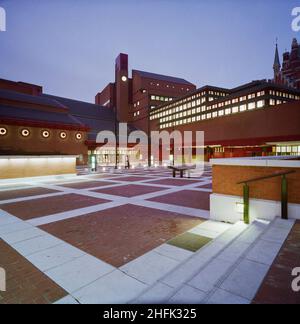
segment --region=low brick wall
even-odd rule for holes
[[[238,182],[253,178],[270,175],[276,172],[280,172],[290,170],[295,170],[297,173],[287,175],[288,183],[288,202],[293,203],[300,204],[300,169],[291,167],[274,167],[252,166],[224,165],[213,165],[213,193],[226,195],[241,196],[243,195],[243,185],[237,185]],[[251,183],[249,184],[250,188],[250,198],[263,199],[277,201],[281,201],[281,177],[278,177]]]

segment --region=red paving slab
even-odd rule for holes
[[[136,177],[131,176],[127,177],[120,177],[113,180],[116,181],[121,181],[134,182],[146,180],[153,179],[150,177]]]
[[[203,220],[189,216],[128,204],[126,205],[95,213],[41,226],[42,229],[59,238],[96,257],[114,266],[118,267],[138,257],[178,235],[200,224]]]
[[[95,192],[124,197],[131,197],[138,196],[146,194],[163,190],[165,190],[165,188],[153,187],[149,186],[137,185],[132,184],[134,185],[127,185],[105,189],[93,190]]]
[[[57,285],[49,278],[36,268],[28,261],[3,241],[0,239],[0,267],[6,270],[6,292],[0,291],[0,304],[51,304],[66,296],[67,294],[62,288]]]
[[[199,183],[199,181],[197,180],[179,179],[172,178],[170,179],[155,180],[147,183],[150,183],[148,184],[154,183],[152,184],[157,184],[173,186],[183,186],[191,184]]]
[[[209,198],[211,193],[195,191],[187,190],[182,190],[184,191],[177,192],[150,199],[148,200],[152,201],[169,204],[192,208],[208,210],[210,209],[210,202]]]
[[[4,191],[0,191],[0,201],[5,200],[14,199],[32,196],[56,193],[59,191],[44,188],[34,187],[35,188],[24,189],[14,190]]]
[[[85,189],[98,187],[112,185],[112,183],[111,182],[103,181],[90,181],[88,182],[83,182],[69,183],[61,184],[60,186],[68,188],[77,189]]]
[[[50,215],[67,211],[86,207],[103,203],[108,202],[107,200],[101,199],[85,196],[73,194],[66,194],[66,195],[44,198],[15,203],[0,205],[0,208],[15,216],[16,216],[24,220]]]
[[[300,304],[300,292],[294,292],[291,287],[292,281],[297,277],[292,277],[292,270],[297,267],[300,267],[300,221],[297,221],[271,267],[262,284],[256,296],[253,301],[254,304]]]

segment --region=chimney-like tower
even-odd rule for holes
[[[115,74],[116,96],[116,106],[117,118],[119,122],[128,122],[129,91],[128,68],[128,55],[120,53],[116,60],[115,69]]]

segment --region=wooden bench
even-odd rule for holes
[[[180,173],[180,177],[183,178],[183,174],[185,171],[189,171],[195,169],[196,169],[196,165],[190,165],[192,166],[185,165],[181,165],[183,166],[169,166],[168,168],[172,170],[173,171],[173,175],[174,179],[176,176],[176,172],[179,172]],[[191,175],[187,176],[190,177],[190,176]]]

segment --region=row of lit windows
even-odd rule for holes
[[[270,90],[270,95],[274,95],[274,96],[287,98],[292,99],[299,100],[300,98],[300,96],[288,93],[278,91]]]
[[[135,117],[140,115],[140,111],[136,111],[138,112],[134,112],[133,116]]]
[[[185,105],[174,108],[176,109],[171,110],[167,110],[158,114],[157,114],[150,116],[150,120],[158,119],[159,118],[163,118],[163,122],[169,120],[167,119],[166,118],[170,118],[170,120],[175,116],[176,118],[180,118],[189,115],[202,112],[209,111],[209,110],[219,108],[219,106],[218,105],[208,106],[202,106],[192,109],[184,111],[182,110],[184,110],[193,107],[193,103],[192,105]],[[252,102],[248,104],[248,108],[249,110],[262,107],[265,106],[265,100],[261,100],[256,103]],[[247,110],[247,105],[245,104],[243,105],[238,106],[231,108],[235,111],[233,112],[243,111]],[[230,107],[226,110],[231,109]],[[183,111],[182,113],[179,112]]]
[[[156,101],[168,102],[173,100],[173,98],[164,96],[151,95],[150,98],[151,100]]]
[[[204,103],[206,100],[205,96],[204,98],[191,102],[186,105],[185,106],[184,104],[182,109],[181,106],[182,101],[176,103],[177,105],[177,108],[175,104],[163,107],[160,108],[156,113],[160,112],[164,112],[166,111],[168,112],[163,115],[159,116],[159,114],[156,115],[153,119],[159,118],[166,115],[173,114],[183,109],[187,109],[191,107],[197,106]],[[261,97],[266,95],[266,91],[261,91],[259,92],[250,94],[229,100],[223,101],[211,106],[207,106],[207,110],[219,108],[226,106],[253,99],[257,97]],[[292,99],[299,100],[300,96],[298,96],[281,92],[270,90],[270,94]],[[216,99],[216,98],[209,97],[207,101],[212,101]],[[274,104],[279,104],[283,102],[277,101],[279,102]],[[168,109],[174,107],[173,109],[168,110]],[[182,100],[186,102],[186,99]],[[271,105],[274,105],[273,101]]]
[[[257,102],[252,102],[247,105],[246,104],[225,109],[208,113],[202,114],[188,118],[183,119],[174,121],[176,119],[191,115],[197,112],[197,110],[192,110],[171,116],[160,119],[161,124],[162,123],[166,123],[160,126],[160,128],[165,128],[192,123],[198,121],[225,116],[232,114],[238,113],[239,112],[243,112],[248,110],[252,110],[256,108],[262,108],[265,106],[265,102],[266,101],[262,100]]]
[[[300,156],[300,146],[277,146],[275,149],[276,153],[290,153],[299,154]]]
[[[160,83],[150,82],[151,87],[152,86],[155,86],[160,87]],[[174,85],[170,86],[172,85],[166,85],[167,88],[170,88],[175,89],[175,86]],[[183,88],[182,86],[181,90],[183,91],[186,90],[187,92],[191,90],[188,88]]]
[[[29,137],[31,134],[30,130],[26,128],[24,128],[20,130],[20,134],[24,137]],[[50,131],[46,130],[42,130],[41,132],[41,136],[44,138],[49,138],[51,134]],[[3,127],[1,127],[0,130],[0,136],[4,136],[8,134],[8,132],[7,128]],[[66,139],[68,136],[66,132],[63,131],[59,133],[59,137],[62,139]],[[77,140],[81,140],[82,139],[82,135],[81,133],[77,133],[76,132],[75,137]]]

